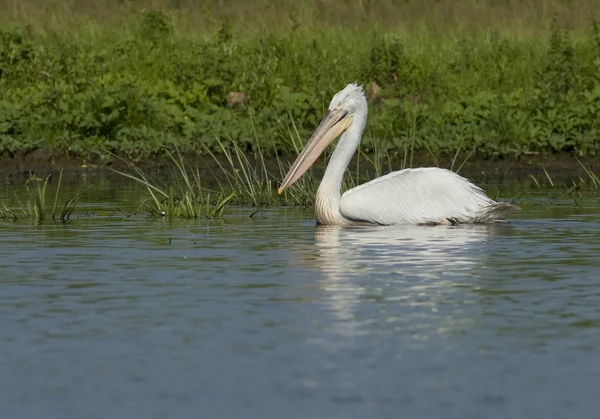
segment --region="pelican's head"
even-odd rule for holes
[[[341,109],[347,112],[348,116],[350,116],[360,110],[366,109],[366,98],[362,86],[355,83],[352,83],[347,85],[344,89],[335,94],[332,99],[329,106],[329,112]]]
[[[307,143],[290,169],[278,190],[278,194],[280,194],[300,178],[316,160],[328,145],[344,132],[353,123],[353,117],[359,112],[366,112],[366,98],[362,86],[352,83],[334,95],[330,103],[327,113]]]

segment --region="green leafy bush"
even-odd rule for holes
[[[418,38],[375,29],[370,33],[350,28],[340,33],[334,29],[305,30],[295,14],[290,30],[265,29],[252,36],[237,37],[229,20],[224,20],[211,36],[197,37],[179,32],[169,13],[145,10],[132,28],[110,29],[94,28],[93,36],[85,33],[39,34],[10,27],[0,28],[0,152],[24,151],[41,147],[51,150],[65,149],[84,156],[106,149],[121,155],[149,156],[159,152],[166,145],[176,145],[182,152],[190,148],[219,151],[219,144],[235,144],[242,150],[252,151],[257,145],[267,153],[292,153],[295,149],[290,135],[298,129],[300,136],[308,136],[323,115],[332,95],[353,80],[365,84],[370,104],[369,120],[363,146],[370,149],[375,142],[391,154],[403,154],[407,147],[437,154],[460,150],[490,157],[513,156],[527,152],[570,153],[593,156],[599,152],[600,74],[600,29],[593,19],[587,34],[574,40],[556,18],[545,38],[508,36],[491,29],[475,36]]]

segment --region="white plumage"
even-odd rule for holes
[[[390,173],[347,191],[342,196],[340,191],[343,174],[360,142],[367,117],[367,103],[362,88],[355,84],[349,84],[346,88],[336,94],[332,100],[327,114],[290,169],[279,190],[279,194],[292,184],[312,165],[328,144],[341,134],[339,142],[331,158],[318,190],[315,202],[315,215],[319,224],[349,225],[359,223],[367,223],[383,225],[402,224],[434,224],[489,223],[503,218],[506,213],[519,208],[512,205],[495,201],[488,197],[482,189],[452,171],[439,168],[426,168],[406,169]]]
[[[361,220],[382,225],[401,224],[423,224],[483,222],[489,221],[489,210],[499,205],[486,195],[483,190],[452,171],[438,168],[418,168],[396,171],[349,190],[343,194],[340,203],[340,214],[349,220]]]

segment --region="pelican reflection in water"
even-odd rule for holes
[[[519,209],[513,205],[495,201],[488,197],[483,190],[452,171],[439,168],[419,168],[396,171],[349,190],[341,195],[341,186],[343,174],[358,146],[367,120],[367,102],[362,87],[352,83],[333,96],[327,113],[290,169],[278,191],[279,195],[300,178],[316,160],[328,145],[341,135],[327,167],[315,199],[315,215],[318,224],[331,225],[375,224],[382,225],[405,224],[432,224],[490,223],[504,218],[508,212]]]
[[[433,229],[415,225],[381,226],[358,226],[346,228],[340,226],[319,225],[315,226],[315,245],[318,256],[318,269],[322,272],[343,276],[365,273],[368,269],[388,274],[395,273],[401,276],[408,276],[424,280],[442,280],[450,272],[456,273],[464,268],[471,269],[481,258],[490,237],[500,234],[505,234],[510,230],[508,225],[472,225],[450,226]]]
[[[486,262],[487,246],[491,237],[509,234],[511,230],[508,225],[469,225],[428,228],[417,226],[363,227],[315,226],[315,248],[311,248],[310,254],[318,257],[305,259],[305,263],[323,274],[319,287],[322,291],[322,303],[328,307],[337,332],[341,334],[352,335],[359,331],[374,333],[375,326],[382,331],[390,331],[395,328],[422,328],[424,333],[434,334],[467,328],[475,319],[464,314],[465,304],[473,301],[473,292],[470,286],[475,286],[474,279]],[[365,326],[365,309],[371,314],[373,322]],[[372,311],[377,306],[378,312]]]

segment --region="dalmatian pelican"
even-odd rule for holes
[[[323,119],[289,170],[278,191],[280,195],[302,176],[317,159],[328,145],[341,135],[340,139],[331,157],[317,192],[315,202],[315,214],[317,223],[323,225],[339,225],[343,226],[359,224],[391,225],[398,224],[420,224],[427,225],[477,223],[490,223],[503,220],[506,214],[519,208],[513,205],[489,198],[483,190],[455,172],[437,167],[412,168],[395,171],[341,193],[342,177],[360,142],[366,124],[368,109],[366,97],[361,86],[351,83],[335,94]]]

